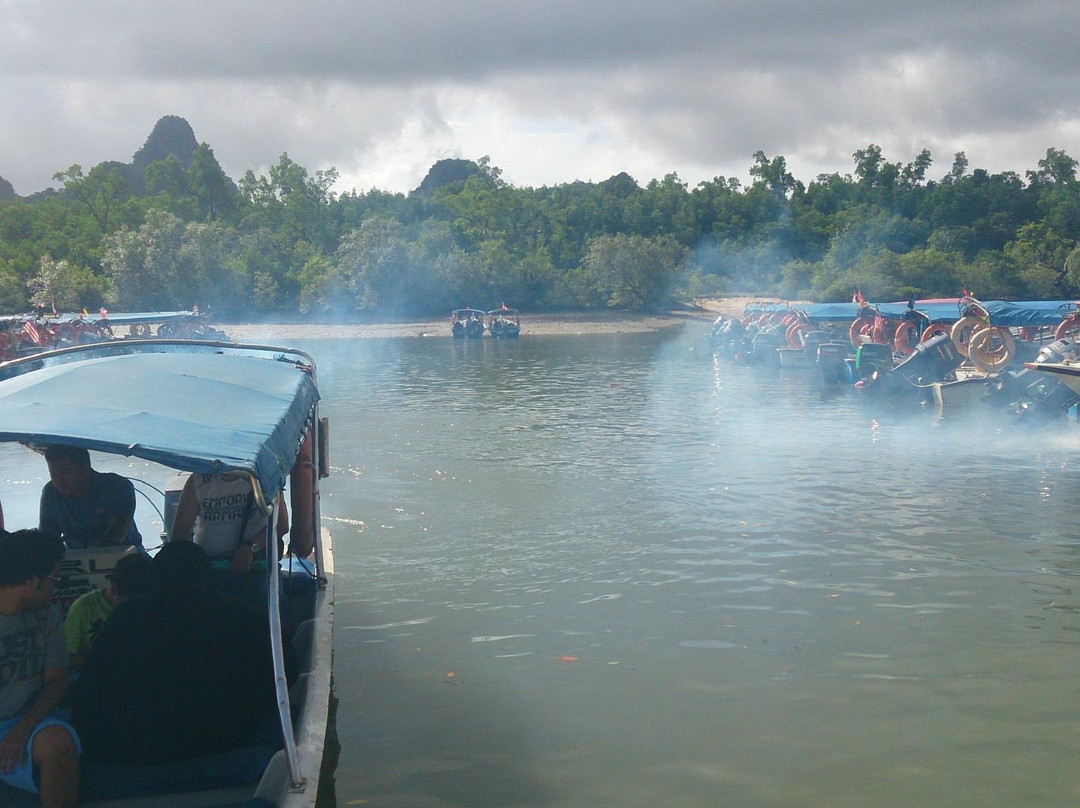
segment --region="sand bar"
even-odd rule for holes
[[[616,311],[530,314],[526,312],[521,315],[522,336],[537,336],[644,332],[680,326],[691,321],[706,320],[711,322],[721,313],[740,317],[744,306],[757,298],[745,297],[697,299],[688,309],[663,314],[635,314]],[[332,323],[327,322],[243,323],[223,323],[218,326],[236,341],[276,342],[302,338],[450,337],[449,317],[440,320]]]

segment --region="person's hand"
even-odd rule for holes
[[[10,775],[18,766],[22,766],[25,762],[26,746],[31,733],[31,727],[25,727],[20,723],[13,727],[0,742],[0,771]]]
[[[235,552],[232,560],[231,567],[232,572],[239,574],[245,574],[251,571],[253,564],[255,552],[251,544],[246,543],[242,543]]]

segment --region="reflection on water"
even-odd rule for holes
[[[332,425],[332,475],[324,491],[323,510],[334,533],[339,574],[335,671],[341,756],[336,780],[339,803],[384,806],[859,806],[1051,806],[1076,804],[1080,791],[1071,763],[1080,750],[1071,706],[1080,694],[1080,539],[1077,535],[1080,435],[1072,425],[1031,430],[1000,421],[934,423],[927,413],[886,408],[814,389],[804,377],[718,363],[700,344],[705,328],[683,333],[532,338],[509,342],[434,339],[311,341]],[[41,484],[5,455],[0,455],[0,490]]]

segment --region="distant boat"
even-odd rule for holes
[[[121,339],[175,338],[228,341],[229,337],[226,333],[210,325],[208,316],[195,311],[111,313],[103,309],[96,313],[67,313],[49,316],[26,314],[0,317],[0,363],[48,350]]]
[[[466,307],[457,309],[452,312],[451,323],[453,338],[479,338],[483,336],[485,329],[485,322],[486,312]]]
[[[488,321],[487,329],[491,337],[507,339],[518,338],[520,334],[520,315],[518,310],[508,307],[504,304],[501,308],[492,310],[487,313]]]

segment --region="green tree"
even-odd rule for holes
[[[137,230],[123,229],[107,237],[103,263],[105,272],[115,288],[115,303],[125,310],[170,310],[191,304],[191,288],[184,274],[181,253],[183,245],[184,222],[167,211],[150,210],[145,221]]]
[[[1038,161],[1036,171],[1027,171],[1028,181],[1033,184],[1068,185],[1075,184],[1077,180],[1076,173],[1078,162],[1064,151],[1053,148],[1048,148],[1045,157]]]
[[[115,210],[130,194],[126,181],[116,168],[103,164],[93,167],[88,175],[84,175],[81,166],[74,164],[67,170],[54,174],[54,179],[62,183],[64,193],[84,205],[97,224],[102,234],[109,233],[110,217]]]
[[[764,184],[770,191],[784,197],[788,196],[796,185],[796,179],[787,171],[786,160],[782,155],[769,160],[761,150],[754,153],[754,165],[750,168],[749,173],[756,181]]]
[[[611,308],[626,308],[636,311],[662,310],[671,303],[670,293],[675,286],[682,282],[686,271],[687,251],[669,237],[649,238],[637,235],[616,234],[609,236],[598,236],[590,241],[583,264],[584,278],[592,298]]]
[[[359,229],[346,234],[333,259],[345,286],[346,302],[353,308],[375,310],[401,306],[402,300],[408,300],[408,293],[410,269],[407,246],[398,222],[387,219],[368,219]]]
[[[170,155],[164,160],[149,164],[145,173],[147,185],[151,190],[164,192],[172,197],[190,202],[193,206],[190,217],[213,223],[236,212],[241,200],[237,187],[220,166],[208,144],[202,142],[194,151],[190,165],[185,169],[174,155]]]
[[[60,312],[99,307],[106,297],[106,285],[103,278],[92,275],[87,269],[76,266],[66,260],[57,261],[48,256],[42,256],[38,273],[28,281],[29,302],[35,309],[55,312]]]
[[[1059,297],[1075,293],[1076,289],[1069,282],[1067,260],[1076,243],[1064,238],[1044,223],[1031,223],[1019,228],[1016,240],[1005,246],[1004,254],[1022,267],[1021,276],[1026,286],[1039,297]]]
[[[315,176],[309,176],[307,169],[291,160],[287,153],[282,153],[277,164],[271,167],[268,176],[256,177],[250,169],[239,183],[239,190],[258,217],[260,224],[264,224],[279,232],[281,238],[291,243],[308,242],[321,251],[332,250],[336,244],[337,232],[333,227],[330,212],[336,198],[331,189],[339,177],[336,168],[316,171]]]

